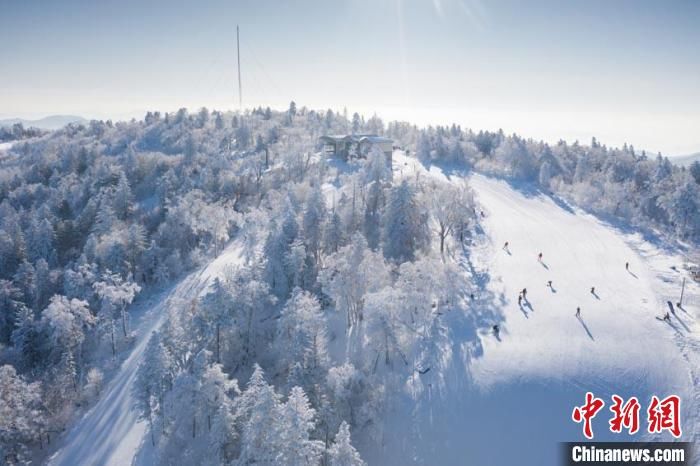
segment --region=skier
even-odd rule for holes
[[[590,293],[595,295],[595,287],[591,287]]]
[[[549,280],[547,286],[550,288],[552,288],[552,280]]]
[[[538,260],[541,261],[543,256],[544,255],[540,252],[538,256]]]
[[[483,209],[480,213],[480,214],[482,218],[486,216],[485,215],[483,211]]]
[[[666,312],[663,318],[664,321],[670,322],[670,317],[669,312]]]
[[[500,327],[496,324],[492,327],[494,335],[497,337],[499,336]]]
[[[581,315],[580,308],[581,307],[577,307],[576,314],[574,315],[578,318],[580,318],[580,313]]]
[[[628,269],[629,271],[629,262],[626,262],[625,266],[627,271]]]
[[[470,293],[470,298],[472,301],[476,298],[475,297],[473,293]]]
[[[503,250],[507,250],[509,245],[509,242],[507,241],[504,243]]]
[[[527,297],[526,299],[527,292],[526,288],[523,288],[522,292],[522,296],[526,301]]]
[[[518,297],[518,302],[519,306],[522,306],[522,300],[523,298],[522,294],[519,294]]]

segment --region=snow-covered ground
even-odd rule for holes
[[[678,301],[681,277],[671,266],[681,267],[682,258],[678,253],[612,226],[539,192],[476,174],[469,180],[486,215],[482,220],[484,232],[473,252],[473,264],[483,288],[476,293],[475,315],[492,308],[502,315],[500,339],[482,330],[480,346],[467,344],[473,329],[452,325],[462,320],[448,315],[443,322],[450,341],[442,367],[422,376],[423,391],[414,407],[410,400],[396,408],[387,421],[381,450],[370,451],[366,458],[372,464],[402,464],[408,461],[424,464],[489,464],[494,465],[557,464],[558,441],[582,440],[581,427],[570,420],[572,406],[583,404],[586,390],[606,400],[606,407],[593,422],[596,440],[625,440],[624,435],[612,435],[608,430],[610,395],[637,396],[642,404],[642,430],[646,427],[645,411],[650,396],[681,395],[683,440],[698,440],[700,352],[698,344],[699,285],[688,281],[684,309],[677,309],[669,324],[655,319],[668,310],[666,300]],[[445,179],[446,174],[433,166],[428,174],[415,160],[395,153],[395,167],[405,176],[432,176]],[[521,289],[527,288],[528,304],[520,308],[516,299]],[[581,319],[575,317],[576,307],[581,306]],[[538,262],[537,253],[543,252],[543,262]],[[501,249],[508,240],[509,252]],[[640,440],[645,436],[638,434],[631,439]],[[452,181],[464,182],[458,175]]]
[[[145,311],[141,321],[133,327],[140,329],[131,353],[105,388],[99,401],[75,424],[61,441],[61,446],[49,460],[49,464],[70,466],[79,465],[110,465],[119,466],[131,464],[137,454],[141,464],[150,464],[150,449],[145,448],[139,453],[144,437],[147,432],[147,423],[139,420],[134,407],[132,388],[141,359],[151,333],[159,328],[167,316],[167,306],[174,300],[190,300],[204,293],[214,278],[222,276],[227,268],[242,263],[243,242],[236,240],[229,245],[226,250],[207,266],[190,274],[176,285],[164,298]]]
[[[465,315],[445,314],[442,324],[447,337],[442,344],[441,364],[420,378],[388,412],[378,448],[375,439],[357,444],[368,464],[444,464],[535,465],[558,464],[558,441],[582,440],[581,427],[570,420],[572,407],[583,403],[585,391],[591,391],[608,403],[593,423],[597,440],[625,439],[607,432],[610,395],[637,396],[645,409],[650,396],[681,395],[684,440],[698,440],[700,350],[697,319],[700,312],[700,286],[688,280],[683,309],[676,309],[669,324],[655,319],[667,310],[666,300],[677,301],[680,288],[682,258],[677,251],[600,220],[536,190],[479,175],[469,177],[485,215],[469,262],[463,259],[465,273],[472,274],[476,299]],[[243,243],[235,240],[213,263],[182,280],[169,294],[144,313],[132,353],[106,387],[100,400],[68,432],[49,464],[57,465],[88,464],[150,464],[152,460],[149,441],[144,442],[147,427],[134,412],[131,387],[149,335],[163,323],[169,300],[190,299],[201,293],[214,276],[220,275],[227,266],[241,262]],[[433,177],[462,184],[465,178],[433,167],[426,171],[417,161],[398,152],[394,156],[394,177]],[[484,329],[475,343],[476,321],[482,329],[495,322],[501,325],[500,339]],[[517,301],[518,292],[527,287],[528,304],[520,308]],[[323,186],[330,203],[337,192],[331,183]],[[577,305],[581,307],[581,319],[574,317]],[[501,248],[508,241],[508,252]],[[536,257],[542,251],[542,263]]]

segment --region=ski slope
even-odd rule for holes
[[[670,266],[680,267],[682,259],[676,252],[619,229],[532,188],[520,187],[479,174],[468,179],[484,212],[482,231],[472,251],[471,270],[479,273],[474,277],[476,301],[464,315],[445,317],[443,324],[450,343],[443,348],[442,366],[421,377],[418,399],[398,403],[387,421],[380,449],[370,449],[366,457],[370,464],[433,464],[546,465],[559,463],[558,441],[583,441],[581,427],[570,420],[572,406],[583,404],[586,390],[605,400],[606,406],[593,423],[596,440],[643,440],[645,433],[629,437],[608,432],[610,395],[637,396],[642,404],[641,429],[646,429],[645,413],[650,396],[681,395],[683,440],[698,440],[698,398],[700,363],[697,322],[700,291],[693,281],[687,286],[684,310],[676,310],[669,323],[655,319],[668,310],[666,300],[678,301],[681,278]],[[429,172],[412,159],[395,153],[394,171],[402,176],[433,177],[457,183],[465,182],[459,174],[451,176],[432,166]],[[517,297],[525,287],[529,303],[520,308]],[[464,325],[470,318],[478,323],[480,336],[474,345],[474,325]],[[498,322],[501,328],[499,339],[486,329]],[[574,317],[580,305],[582,318]],[[508,240],[509,252],[501,249]]]
[[[654,318],[667,311],[666,297],[656,294],[653,275],[639,255],[628,246],[620,235],[587,214],[560,207],[547,196],[528,197],[516,192],[505,182],[493,181],[479,175],[472,177],[471,183],[485,209],[484,225],[490,240],[488,251],[480,258],[499,279],[494,285],[506,298],[503,340],[485,339],[484,356],[474,366],[475,377],[483,386],[518,377],[555,375],[561,379],[570,380],[582,374],[594,374],[603,381],[610,380],[609,388],[614,391],[618,378],[638,376],[653,387],[682,386],[686,373],[670,327]],[[517,306],[517,294],[523,288],[527,288],[529,305]],[[672,325],[680,326],[681,315],[673,315]],[[581,307],[581,318],[574,317],[577,307]],[[500,249],[509,240],[509,252]],[[537,257],[539,251],[544,254],[541,263]],[[552,289],[545,285],[552,279]],[[595,286],[595,295],[589,291]]]
[[[139,453],[144,438],[147,433],[147,423],[138,419],[138,414],[133,408],[134,404],[132,388],[141,359],[151,333],[161,326],[168,314],[167,307],[172,301],[183,300],[191,300],[204,292],[215,277],[221,276],[227,268],[242,263],[243,242],[238,240],[231,243],[224,252],[207,266],[189,275],[175,286],[169,294],[146,311],[137,327],[138,333],[134,347],[131,353],[105,388],[99,400],[69,431],[62,441],[61,446],[47,463],[56,466],[95,465],[109,465],[120,466],[132,464],[138,452],[141,463],[146,464],[150,462],[147,449]]]

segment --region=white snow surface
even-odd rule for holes
[[[484,211],[483,232],[477,236],[470,263],[463,259],[465,272],[472,274],[476,299],[464,313],[447,313],[443,320],[445,339],[441,343],[440,366],[414,379],[390,407],[378,438],[368,439],[359,433],[355,442],[368,464],[409,464],[540,465],[559,464],[559,441],[582,441],[581,426],[570,421],[573,406],[582,404],[587,390],[604,399],[607,405],[594,421],[595,440],[642,440],[648,437],[640,433],[631,438],[608,433],[610,395],[637,396],[642,404],[641,427],[646,428],[645,410],[650,396],[681,395],[683,440],[699,440],[698,424],[700,376],[700,347],[699,342],[700,286],[689,280],[682,309],[676,309],[669,324],[655,319],[667,310],[666,300],[678,301],[683,259],[680,252],[663,242],[611,225],[538,190],[479,175],[468,178]],[[100,400],[74,425],[48,463],[54,465],[117,465],[153,463],[149,442],[144,441],[147,428],[132,408],[131,387],[149,335],[164,322],[169,299],[191,299],[228,266],[242,262],[242,242],[234,242],[207,267],[186,277],[161,301],[144,314],[133,351],[107,386]],[[434,167],[428,170],[401,152],[394,153],[394,177],[432,177],[463,184],[464,175]],[[517,294],[524,287],[531,307],[518,308]],[[501,325],[500,341],[488,329],[496,321]],[[333,185],[324,185],[327,196],[332,196]],[[577,305],[581,307],[581,320],[574,316]],[[508,240],[510,254],[501,248]],[[554,292],[545,286],[552,279]],[[589,292],[594,285],[597,297]],[[542,264],[536,257],[542,251]]]
[[[138,454],[138,464],[152,464],[150,442],[143,442],[147,431],[147,423],[139,419],[134,404],[132,388],[141,359],[151,333],[159,328],[167,317],[167,307],[172,300],[190,300],[205,293],[209,285],[215,277],[221,277],[227,268],[241,264],[243,244],[239,239],[231,243],[219,256],[208,265],[190,274],[173,287],[167,295],[144,313],[140,322],[135,326],[139,331],[132,351],[105,388],[99,401],[73,426],[62,440],[59,448],[49,460],[48,464],[56,466],[95,465],[108,465],[121,466],[135,463]]]
[[[681,395],[683,440],[698,440],[700,372],[700,347],[698,340],[700,305],[700,286],[687,280],[683,309],[675,308],[670,324],[656,319],[668,310],[667,299],[676,304],[680,293],[682,254],[664,243],[604,222],[536,189],[476,174],[468,178],[485,215],[481,220],[484,231],[471,254],[476,299],[464,315],[446,315],[443,323],[448,342],[443,345],[440,365],[411,384],[403,401],[398,401],[386,420],[381,447],[374,449],[369,441],[363,453],[370,464],[426,464],[559,465],[559,441],[583,441],[582,426],[571,421],[572,407],[583,404],[586,391],[591,391],[607,403],[592,424],[596,441],[649,440],[649,434],[613,434],[608,431],[610,395],[637,396],[642,406],[640,416],[641,430],[646,431],[646,409],[651,396]],[[411,158],[394,153],[394,171],[410,177],[433,177],[463,184],[464,175],[432,167],[428,170]],[[469,312],[480,325],[478,343],[473,345],[475,326],[463,325]],[[526,287],[530,306],[518,307],[517,296]],[[499,340],[489,329],[493,323],[501,324]],[[581,319],[575,317],[576,307],[581,306]],[[666,433],[656,439],[673,440]],[[508,240],[510,253],[501,249]],[[552,279],[553,290],[546,285]]]

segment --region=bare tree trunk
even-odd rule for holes
[[[247,365],[248,361],[250,352],[250,337],[252,325],[252,310],[250,310],[248,314],[246,327],[245,348],[245,362]]]
[[[127,335],[127,330],[126,313],[125,306],[122,306],[121,314],[122,316],[122,324],[124,336],[125,338],[129,335]]]
[[[149,422],[150,426],[151,436],[152,445],[155,446],[154,428],[152,418],[152,413],[149,413]]]
[[[216,330],[216,362],[220,364],[220,323],[217,323]]]
[[[114,321],[112,318],[111,325],[111,339],[113,354],[113,356],[116,356],[116,349],[115,336],[114,325]]]

